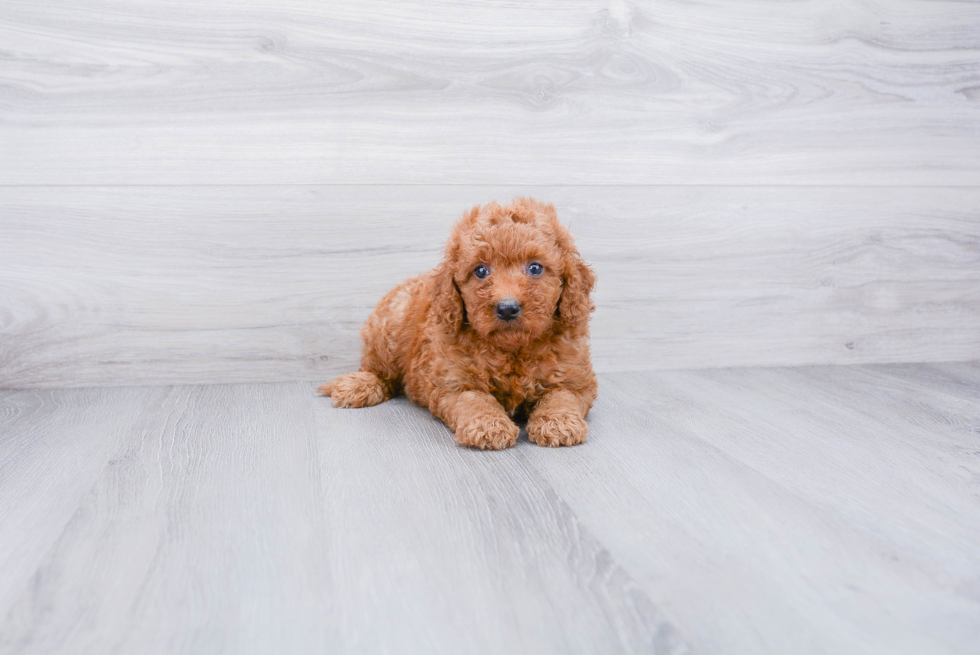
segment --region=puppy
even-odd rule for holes
[[[553,205],[521,197],[506,207],[495,203],[473,208],[453,227],[442,262],[436,269],[401,284],[383,297],[360,332],[363,343],[360,371],[341,376],[318,389],[341,407],[364,407],[378,404],[402,392],[453,429],[458,444],[481,449],[502,449],[515,445],[520,431],[514,418],[525,418],[529,440],[541,446],[567,446],[583,443],[587,434],[586,416],[596,398],[597,384],[589,356],[588,329],[595,275],[582,260],[567,229],[559,223]]]

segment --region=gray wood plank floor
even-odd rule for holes
[[[426,652],[975,653],[980,636],[980,364],[958,364],[732,369],[604,374],[587,444],[571,449],[540,449],[523,440],[508,452],[484,453],[457,448],[445,426],[403,399],[359,411],[332,409],[307,383],[0,391],[0,653],[115,652]]]

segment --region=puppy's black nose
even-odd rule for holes
[[[518,317],[522,308],[520,303],[513,299],[508,298],[497,303],[495,307],[495,313],[500,320],[507,321],[512,321]]]

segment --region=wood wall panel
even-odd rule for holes
[[[675,184],[975,185],[980,175],[980,14],[970,2],[901,0],[862,2],[603,2],[593,0],[533,3],[384,1],[349,3],[290,0],[281,2],[64,0],[40,3],[14,0],[0,8],[0,184]]]
[[[0,9],[0,385],[33,385],[317,379],[355,364],[358,325],[385,289],[434,264],[451,220],[471,204],[526,193],[555,200],[602,277],[594,326],[596,363],[604,371],[624,368],[946,360],[977,358],[977,188],[980,171],[980,15],[969,1],[723,2],[389,2],[84,0],[10,1]]]
[[[525,194],[554,202],[599,276],[593,327],[594,358],[598,370],[980,359],[980,190],[943,188],[539,187],[300,186],[232,187],[109,187],[5,188],[0,204],[4,237],[0,244],[0,387],[321,379],[357,366],[359,327],[386,289],[437,264],[451,223],[473,204]]]

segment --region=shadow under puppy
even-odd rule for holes
[[[590,297],[595,281],[594,273],[582,260],[567,229],[559,223],[553,205],[521,197],[506,207],[495,203],[473,208],[454,226],[441,264],[430,272],[402,283],[383,297],[361,330],[363,345],[360,371],[341,376],[318,389],[341,407],[363,407],[378,404],[402,392],[451,427],[459,444],[484,449],[501,449],[514,445],[520,432],[514,417],[526,417],[529,440],[541,446],[564,446],[582,443],[587,436],[586,416],[597,395],[597,383],[589,358],[588,318],[594,308]]]

